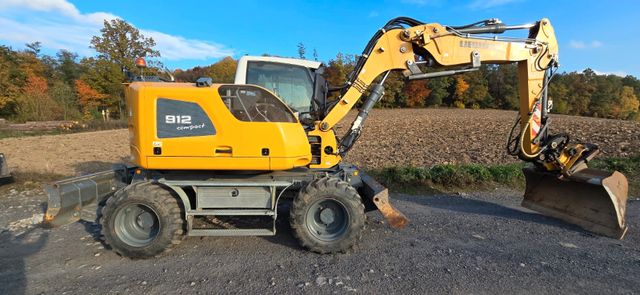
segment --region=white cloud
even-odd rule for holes
[[[603,43],[597,40],[594,40],[590,42],[588,42],[577,40],[570,40],[569,45],[571,48],[578,49],[585,49],[598,48],[603,46]]]
[[[473,9],[486,9],[504,5],[522,1],[523,0],[475,0],[469,4],[469,7]]]
[[[204,41],[184,38],[184,37],[166,34],[161,32],[148,30],[141,30],[141,33],[146,36],[153,38],[157,45],[156,47],[161,53],[163,57],[169,60],[176,60],[185,59],[186,56],[190,59],[195,59],[216,58],[233,55],[233,51],[229,49],[225,49],[223,46]]]
[[[105,20],[111,20],[120,17],[106,12],[82,13],[71,3],[65,0],[1,0],[0,5],[0,33],[0,41],[8,42],[12,45],[20,45],[31,42],[38,41],[42,42],[43,47],[55,50],[65,49],[85,55],[91,55],[95,53],[88,47],[91,37],[98,34]],[[225,48],[224,46],[203,40],[191,39],[152,30],[140,28],[141,33],[147,37],[152,37],[156,43],[156,49],[160,51],[163,59],[172,61],[189,59],[194,60],[204,60],[210,58],[217,58],[234,54],[233,50]]]
[[[625,71],[600,71],[593,69],[592,70],[598,75],[613,75],[621,77],[624,77],[628,75]]]
[[[586,44],[582,41],[571,40],[569,43],[569,45],[571,48],[578,49],[582,49],[586,48]]]

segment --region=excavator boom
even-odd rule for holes
[[[583,227],[597,233],[621,239],[626,231],[624,218],[627,195],[627,180],[621,173],[600,171],[587,168],[587,164],[598,152],[597,145],[569,143],[567,134],[551,135],[548,130],[552,103],[547,94],[547,88],[558,66],[558,46],[553,27],[547,18],[534,23],[509,27],[495,18],[462,27],[445,26],[435,23],[427,24],[408,18],[401,17],[392,20],[375,34],[365,49],[347,83],[343,86],[337,102],[328,110],[327,115],[316,122],[316,129],[309,133],[324,138],[334,137],[333,128],[356,104],[364,93],[369,93],[350,129],[331,149],[337,152],[324,155],[319,168],[331,166],[347,153],[361,134],[363,125],[371,109],[384,93],[383,84],[390,71],[402,71],[408,80],[426,79],[453,75],[478,70],[482,64],[518,63],[519,103],[518,124],[514,125],[508,143],[508,152],[532,165],[524,169],[527,183],[523,206]],[[528,35],[523,38],[500,37],[496,35],[507,31],[528,29]]]

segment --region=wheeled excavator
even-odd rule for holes
[[[364,229],[365,212],[378,209],[392,227],[402,228],[409,220],[391,205],[387,189],[359,168],[342,161],[361,135],[369,112],[384,94],[384,82],[391,71],[401,71],[407,80],[428,79],[476,71],[484,64],[518,63],[520,109],[507,144],[509,153],[529,163],[523,170],[526,180],[523,206],[580,226],[591,232],[620,239],[627,231],[624,218],[627,195],[627,180],[621,173],[595,170],[586,166],[599,149],[593,144],[571,143],[567,134],[551,134],[549,129],[552,101],[546,92],[558,65],[558,47],[553,27],[548,19],[510,27],[495,18],[463,26],[449,26],[400,17],[391,20],[372,36],[344,85],[330,88],[322,74],[322,66],[316,62],[272,57],[242,57],[234,84],[217,84],[205,77],[194,83],[165,82],[139,75],[125,86],[132,164],[93,174],[60,181],[45,188],[50,198],[44,221],[54,227],[81,219],[100,222],[105,240],[118,254],[128,257],[149,257],[157,255],[179,243],[184,236],[274,235],[279,203],[290,197],[289,218],[293,234],[304,248],[319,253],[345,252],[355,244]],[[334,128],[359,101],[364,98],[356,117],[345,134],[337,136]],[[511,30],[524,30],[529,33],[520,38],[499,35]],[[250,225],[237,221],[244,218],[253,218]],[[338,93],[335,101],[327,98],[333,92]]]

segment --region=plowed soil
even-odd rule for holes
[[[505,142],[516,113],[512,111],[487,110],[431,109],[380,109],[372,112],[365,126],[364,133],[345,160],[357,165],[372,168],[401,165],[428,166],[445,163],[505,163],[519,161],[505,153]],[[115,130],[58,135],[0,139],[0,151],[6,154],[11,169],[22,172],[49,173],[68,175],[77,175],[109,168],[112,164],[127,161],[129,153],[127,130]],[[602,156],[628,156],[640,154],[640,123],[636,122],[569,116],[553,115],[551,132],[565,132],[571,135],[574,142],[591,142],[600,146]],[[338,128],[338,134],[343,134],[355,114],[353,112]]]

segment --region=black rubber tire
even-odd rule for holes
[[[355,246],[360,239],[365,226],[366,217],[364,205],[361,200],[361,198],[355,189],[347,183],[336,178],[330,177],[324,177],[313,181],[300,191],[298,195],[294,200],[290,210],[290,224],[293,231],[294,235],[302,247],[311,251],[322,254],[346,252]],[[342,204],[344,209],[348,214],[347,225],[345,230],[334,241],[326,241],[319,238],[312,234],[308,225],[308,212],[315,203],[324,199],[334,200]]]
[[[102,226],[102,234],[106,244],[112,248],[119,255],[130,258],[147,258],[157,256],[169,250],[174,246],[179,244],[182,240],[186,231],[186,222],[183,216],[183,210],[178,198],[174,193],[160,185],[148,182],[139,182],[128,186],[107,200],[105,205],[102,209],[100,222]],[[152,209],[157,217],[159,228],[155,238],[147,244],[143,246],[133,246],[125,242],[118,235],[115,229],[116,215],[120,209],[133,204],[140,204]]]

